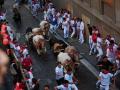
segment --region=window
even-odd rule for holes
[[[102,0],[101,3],[102,14],[112,19],[113,21],[115,17],[115,11],[114,0]]]
[[[91,0],[82,0],[80,1],[90,6],[90,4]]]

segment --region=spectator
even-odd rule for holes
[[[9,61],[8,57],[6,53],[0,49],[0,86],[3,82],[5,74],[6,76],[7,70],[7,65]]]
[[[50,90],[50,86],[48,85],[44,85],[44,90]]]
[[[27,57],[23,59],[22,64],[25,70],[26,69],[30,69],[32,66],[32,59],[28,54]]]
[[[32,80],[34,78],[31,70],[29,69],[26,70],[28,71],[24,70],[25,74],[26,72],[26,78],[29,86],[32,90],[32,83],[33,85]]]
[[[17,80],[18,76],[19,73],[17,73],[18,68],[15,62],[15,59],[14,59],[11,64],[10,67],[11,74],[12,74],[14,79],[13,82],[15,85],[17,81],[18,79]]]
[[[39,90],[39,86],[40,88],[39,84],[39,80],[38,80],[34,78],[32,80],[32,90]]]
[[[22,51],[23,57],[23,58],[27,58],[27,57],[29,54],[28,50],[25,46],[25,49],[24,47]]]
[[[118,90],[120,90],[120,69],[118,70],[117,71],[114,76],[115,78],[115,84]]]
[[[21,81],[20,81],[16,83],[14,90],[25,90],[25,83]]]

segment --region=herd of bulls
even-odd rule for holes
[[[57,56],[57,61],[63,63],[61,64],[65,67],[66,71],[68,67],[69,69],[69,67],[72,68],[73,72],[75,72],[76,65],[77,67],[79,64],[79,54],[77,50],[76,50],[74,46],[69,46],[65,44],[62,40],[58,40],[58,39],[52,37],[50,34],[49,29],[50,31],[50,26],[49,22],[48,22],[44,20],[40,23],[39,27],[35,28],[33,28],[33,29],[29,27],[26,31],[26,38],[28,45],[32,46],[31,47],[35,48],[39,56],[40,55],[47,55],[44,53],[47,53],[47,47],[48,45],[46,44],[49,44],[50,48],[53,52],[55,56],[56,58]]]

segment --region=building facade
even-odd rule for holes
[[[104,38],[107,34],[113,35],[111,36],[115,37],[116,41],[120,42],[120,0],[52,0],[55,5],[58,9],[61,8],[65,8],[69,10],[70,12],[71,10],[72,15],[75,16],[82,18],[85,22],[86,24],[88,23],[92,25],[95,25],[99,27],[100,31],[103,35]]]

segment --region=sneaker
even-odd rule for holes
[[[93,54],[89,53],[90,56]]]

